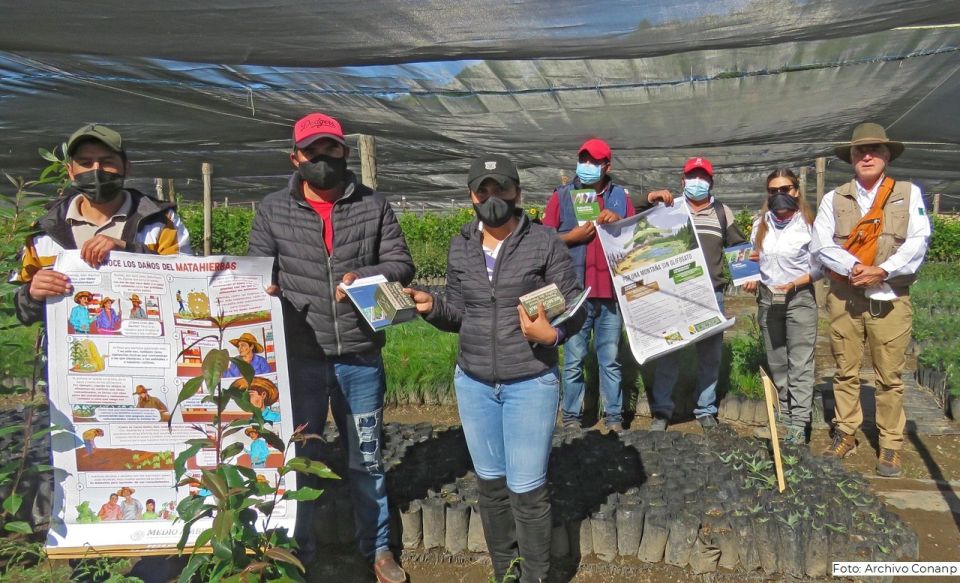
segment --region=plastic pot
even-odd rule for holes
[[[482,522],[477,505],[475,504],[470,507],[470,519],[467,542],[467,549],[471,552],[479,553],[482,552],[487,552],[487,547],[484,534]]]
[[[598,511],[590,517],[593,546],[594,554],[601,560],[607,562],[613,561],[616,557],[618,552],[617,545],[617,534],[615,517],[610,512]]]
[[[737,552],[740,568],[748,572],[753,572],[761,568],[758,547],[754,525],[752,518],[746,514],[741,516],[735,516],[731,517],[733,529],[736,535]]]
[[[636,504],[623,504],[617,510],[615,515],[617,538],[617,546],[619,555],[624,556],[636,556],[638,551],[642,535],[644,512],[643,507]]]
[[[640,560],[649,563],[655,563],[663,560],[670,529],[670,515],[667,509],[661,506],[650,507],[645,515],[642,536],[637,555]]]
[[[777,556],[780,551],[779,530],[775,520],[771,517],[767,516],[765,522],[762,518],[754,520],[757,548],[761,566],[765,574],[770,575],[778,573],[778,565]]]
[[[429,549],[445,546],[445,504],[440,498],[428,498],[422,501],[422,512],[423,528],[422,537],[424,548]]]
[[[699,530],[692,550],[690,554],[689,565],[692,571],[696,574],[703,574],[716,572],[721,553],[718,545],[714,539],[714,533],[716,526],[711,518],[707,517],[703,521]]]
[[[670,526],[669,532],[664,553],[664,562],[677,567],[686,567],[689,563],[691,553],[696,542],[700,524],[699,518],[688,512],[681,512],[675,516]]]
[[[403,549],[415,549],[420,546],[422,539],[422,518],[421,503],[415,500],[409,504],[406,510],[400,512],[401,532],[401,543]]]
[[[452,554],[457,554],[463,552],[467,547],[469,524],[470,507],[462,502],[448,506],[446,509],[445,532],[445,546],[448,552]]]
[[[828,558],[829,542],[825,528],[820,522],[806,523],[803,530],[804,534],[803,564],[805,573],[808,577],[821,578],[826,577],[830,569],[830,562]]]

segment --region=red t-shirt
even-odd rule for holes
[[[328,254],[332,254],[333,248],[333,235],[332,214],[334,203],[321,200],[315,200],[305,197],[305,199],[320,217],[323,223],[323,234],[325,246]]]
[[[589,286],[591,290],[588,297],[596,299],[614,299],[612,278],[610,274],[608,264],[598,237],[594,236],[587,244],[585,254],[584,287]],[[560,224],[560,207],[558,194],[555,190],[549,201],[544,212],[543,225],[557,229]],[[626,218],[634,215],[635,211],[627,191],[626,200]],[[602,211],[605,207],[604,196],[606,190],[596,198]]]

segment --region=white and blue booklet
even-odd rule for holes
[[[382,274],[358,279],[349,285],[341,284],[339,286],[358,309],[362,316],[374,330],[380,330],[388,326],[412,320],[417,316],[416,307],[412,299],[402,291],[402,285],[397,282],[389,282]]]
[[[751,281],[758,281],[761,279],[759,262],[750,259],[750,256],[753,251],[753,243],[743,243],[735,246],[728,247],[724,249],[724,255],[728,265],[734,286],[739,286]]]

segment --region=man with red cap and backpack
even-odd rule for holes
[[[574,209],[573,191],[587,189],[595,192],[600,211],[595,223],[602,224],[616,221],[636,214],[629,191],[615,182],[609,174],[612,167],[612,150],[604,140],[593,138],[583,143],[579,149],[576,176],[572,182],[558,187],[549,199],[544,213],[543,224],[556,229],[570,252],[579,278],[584,287],[590,286],[590,292],[584,306],[587,316],[579,332],[566,341],[562,377],[562,418],[565,427],[580,427],[585,388],[584,366],[592,334],[596,351],[605,425],[611,431],[622,431],[622,376],[618,353],[623,320],[620,312],[606,258],[592,221],[579,222]],[[638,205],[643,211],[660,201],[670,206],[674,200],[668,190],[648,194]]]
[[[707,158],[698,156],[687,160],[682,170],[681,183],[684,200],[691,215],[709,273],[718,305],[722,313],[724,305],[724,291],[729,282],[723,273],[724,260],[723,248],[745,242],[745,238],[736,225],[731,209],[713,196],[714,170],[712,163]],[[717,401],[717,392],[722,352],[722,332],[699,339],[694,345],[697,353],[698,369],[694,396],[696,403],[693,413],[705,431],[716,427]],[[653,415],[651,431],[665,431],[673,414],[674,405],[672,397],[674,387],[679,376],[679,353],[673,352],[657,358],[651,408]]]

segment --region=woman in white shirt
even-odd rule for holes
[[[779,391],[781,419],[786,425],[785,443],[805,444],[810,419],[815,378],[814,359],[817,334],[818,311],[812,283],[822,277],[820,267],[815,264],[809,248],[812,236],[813,214],[799,192],[799,180],[790,169],[776,169],[767,178],[767,194],[758,219],[754,222],[751,239],[754,245],[754,257],[760,261],[761,282],[750,282],[744,286],[747,291],[758,290],[758,321],[763,335],[771,377]]]

